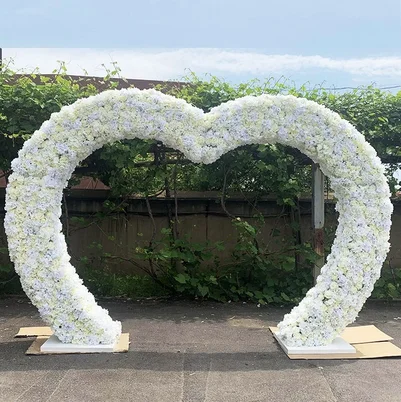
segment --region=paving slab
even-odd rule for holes
[[[33,339],[13,339],[20,326],[38,326],[43,325],[36,311],[25,298],[0,299],[0,402],[19,401],[26,402],[61,401],[81,402],[92,401],[210,402],[303,401],[337,401],[362,402],[401,401],[401,359],[296,361],[288,359],[267,329],[281,320],[289,307],[260,307],[239,303],[224,304],[212,303],[157,301],[100,301],[101,305],[108,309],[113,317],[122,321],[124,332],[130,332],[131,342],[130,352],[123,354],[41,356],[26,356],[25,352]],[[372,324],[393,337],[396,345],[401,346],[401,303],[369,302],[361,313],[357,324]]]

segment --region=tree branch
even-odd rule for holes
[[[226,172],[224,165],[224,175],[222,192],[221,199],[221,206],[224,211],[231,219],[235,219],[236,217],[229,212],[226,207],[225,202],[226,193],[227,181],[227,176],[230,170],[229,168]]]

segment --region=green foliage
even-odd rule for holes
[[[94,153],[77,169],[76,174],[93,175],[112,187],[116,195],[136,194],[151,195],[163,190],[165,181],[171,182],[174,174],[177,190],[194,190],[199,191],[220,190],[224,181],[228,192],[250,192],[256,195],[271,193],[277,195],[281,203],[290,203],[303,192],[310,193],[310,167],[305,165],[305,157],[297,151],[287,147],[267,145],[250,145],[234,150],[210,166],[189,164],[178,152],[165,148],[162,144],[152,141],[132,140],[117,142]],[[335,110],[362,132],[375,148],[380,156],[393,164],[389,166],[388,173],[391,178],[396,162],[400,160],[401,96],[378,90],[373,87],[362,88],[351,92],[333,93],[317,87],[310,89],[304,86],[298,88],[285,81],[266,80],[262,82],[257,80],[233,85],[212,76],[201,79],[192,73],[184,79],[189,85],[173,86],[162,86],[158,88],[207,111],[224,102],[248,95],[273,94],[288,94],[313,100]],[[22,144],[53,113],[59,111],[62,106],[70,104],[80,98],[95,95],[98,91],[90,81],[71,79],[67,74],[65,64],[61,63],[53,79],[37,72],[33,74],[17,75],[8,66],[4,66],[0,74],[0,170],[7,171]],[[114,88],[117,83],[110,80],[120,74],[119,67],[114,63],[111,69],[106,69],[103,88]],[[394,192],[397,183],[393,178],[390,183]]]
[[[102,244],[94,243],[90,246],[93,252],[92,256],[81,258],[79,272],[85,283],[93,293],[99,296],[129,297],[136,298],[145,297],[178,296],[191,299],[195,298],[215,300],[220,302],[235,301],[246,301],[260,304],[277,303],[298,303],[312,285],[311,267],[317,257],[309,243],[293,246],[287,243],[283,248],[277,251],[269,250],[268,245],[261,241],[260,230],[264,223],[261,217],[255,226],[246,221],[237,218],[232,221],[237,230],[237,242],[228,264],[222,265],[219,258],[219,253],[226,248],[224,242],[217,242],[213,244],[209,242],[195,243],[187,236],[182,239],[174,239],[172,229],[162,229],[161,238],[150,246],[136,247],[129,260],[134,266],[141,267],[148,275],[129,275],[116,273],[116,265],[122,259],[118,256],[103,252]],[[401,298],[401,270],[392,268],[388,262],[383,269],[381,277],[376,284],[371,298],[389,300]],[[302,263],[297,266],[295,256],[297,252],[301,257]],[[276,229],[273,236],[284,240]],[[153,267],[151,271],[146,266]]]
[[[377,282],[376,282],[374,290],[372,294],[372,298],[388,300],[401,299],[401,269],[394,269],[392,266],[391,261],[387,261],[382,269],[381,276]]]
[[[333,92],[317,87],[310,89],[305,86],[297,88],[286,82],[275,81],[271,79],[263,82],[255,80],[237,85],[231,85],[212,76],[207,79],[202,80],[192,73],[184,79],[191,84],[183,87],[175,87],[169,91],[174,96],[181,98],[207,112],[212,108],[224,102],[248,95],[273,94],[288,94],[299,97],[303,97],[321,104],[338,113],[356,127],[366,138],[376,150],[380,158],[389,165],[387,174],[393,194],[399,184],[393,177],[392,173],[401,162],[401,92],[395,94],[380,90],[372,86],[364,87],[348,92],[339,93]],[[256,162],[264,172],[277,169],[281,172],[283,167],[283,159],[287,173],[273,189],[274,194],[284,181],[288,181],[288,176],[290,172],[294,175],[299,189],[310,191],[310,172],[304,165],[305,158],[298,152],[287,147],[278,147],[266,146],[265,152],[255,154],[255,145],[244,147],[248,157],[257,156],[261,159]],[[241,170],[241,175],[237,174],[247,183],[252,182],[247,175],[247,171]],[[208,177],[208,173],[215,171],[214,167],[201,167],[206,171],[201,177]],[[235,150],[232,154],[236,162],[241,162],[241,154]],[[225,159],[221,158],[217,165],[224,163]],[[250,172],[253,176],[256,172],[250,168]],[[276,161],[281,161],[282,165],[278,166]],[[237,169],[234,165],[232,176]],[[253,188],[258,188],[259,182]]]
[[[123,212],[126,205],[124,199],[134,194],[148,198],[157,195],[172,198],[180,191],[218,191],[221,195],[223,210],[226,197],[239,193],[256,209],[259,197],[274,194],[287,217],[292,234],[277,252],[261,239],[260,230],[263,220],[253,224],[235,218],[225,209],[237,230],[238,238],[230,263],[222,266],[218,256],[225,243],[196,243],[184,234],[178,235],[178,224],[172,210],[167,211],[170,226],[163,231],[161,240],[144,239],[144,244],[138,245],[129,261],[137,268],[145,271],[145,276],[115,274],[114,265],[123,257],[106,253],[96,243],[93,247],[93,256],[81,260],[81,274],[92,291],[97,295],[128,296],[177,294],[187,297],[208,298],[221,301],[234,300],[249,300],[259,303],[299,301],[311,285],[311,266],[315,258],[312,248],[301,239],[299,216],[299,198],[303,193],[311,194],[311,171],[308,159],[295,149],[278,145],[248,145],[231,151],[211,165],[197,165],[187,161],[183,155],[155,141],[136,140],[120,141],[104,147],[93,154],[78,167],[74,176],[89,175],[98,178],[111,187],[116,201],[109,201],[95,219],[100,220],[111,214]],[[335,93],[319,88],[295,87],[289,83],[270,80],[262,82],[255,80],[237,85],[233,85],[213,77],[202,79],[191,73],[185,80],[189,85],[159,87],[165,92],[183,99],[206,112],[224,102],[248,95],[273,94],[288,94],[313,100],[337,112],[359,130],[388,164],[388,174],[393,193],[398,183],[391,176],[401,159],[401,93],[393,94],[369,87],[343,93]],[[74,81],[66,73],[63,62],[53,79],[39,74],[17,75],[5,65],[0,73],[0,170],[8,171],[12,160],[23,143],[53,113],[59,111],[61,107],[98,92],[94,85],[84,80]],[[379,281],[374,294],[380,298],[396,297],[399,293],[399,275],[385,276]],[[114,64],[111,70],[106,69],[103,88],[113,89],[117,84],[110,79],[119,75],[119,67]],[[0,281],[14,281],[10,267],[2,266],[0,270]],[[87,225],[83,217],[74,217],[76,227]],[[281,239],[282,235],[275,230],[274,236]],[[149,217],[152,212],[148,204]]]
[[[143,246],[137,246],[128,259],[102,252],[102,246],[97,243],[91,246],[95,252],[92,257],[80,259],[86,268],[84,272],[95,272],[100,268],[101,272],[109,272],[109,279],[114,271],[112,265],[121,260],[128,261],[148,274],[147,278],[152,278],[162,293],[189,298],[204,298],[220,301],[249,301],[262,304],[296,302],[300,300],[312,284],[311,265],[315,259],[315,254],[309,244],[295,246],[289,245],[278,251],[271,251],[268,245],[260,241],[260,230],[265,222],[259,216],[258,227],[238,218],[233,220],[238,235],[237,242],[228,263],[222,264],[219,255],[225,248],[224,242],[194,242],[187,235],[180,238],[174,237],[174,230],[168,228],[162,229],[160,240],[153,241]],[[296,252],[302,256],[303,263],[297,266],[295,256]],[[280,233],[276,229],[274,236],[279,237]],[[102,285],[102,293],[109,283]]]
[[[142,275],[123,274],[117,272],[113,272],[105,268],[93,267],[87,258],[82,258],[79,267],[78,272],[84,283],[91,293],[99,297],[113,297],[136,298],[161,297],[171,295],[168,291],[158,284],[153,281],[151,277]]]
[[[66,63],[60,62],[60,68],[54,71],[54,76],[50,77],[43,75],[36,71],[31,74],[18,74],[11,69],[9,65],[3,65],[0,74],[0,170],[7,171],[10,167],[11,160],[15,158],[24,141],[30,137],[35,130],[39,129],[43,122],[49,119],[52,113],[58,112],[62,106],[72,104],[77,100],[98,93],[98,89],[90,82],[82,78],[76,80],[67,75]],[[113,64],[113,69],[108,69],[105,65],[106,75],[103,82],[105,89],[112,89],[116,85],[110,79],[119,74],[119,68]]]
[[[385,158],[389,156],[401,156],[401,144],[400,140],[401,128],[401,92],[394,94],[369,86],[361,89],[336,95],[324,92],[320,95],[317,101],[340,114],[343,118],[351,122],[366,138],[376,150],[378,155]]]
[[[5,170],[9,169],[11,161],[16,155],[23,142],[49,118],[51,114],[59,111],[61,106],[70,104],[83,97],[96,93],[94,87],[81,87],[62,72],[53,79],[35,74],[18,76],[6,67],[0,74],[0,147],[2,151],[0,155],[0,169]]]
[[[5,293],[11,294],[14,293],[18,293],[21,291],[21,287],[19,279],[17,275],[14,270],[12,263],[0,263],[0,294]],[[0,247],[0,255],[8,255],[8,249],[5,247]]]

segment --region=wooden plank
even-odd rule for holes
[[[312,164],[312,214],[313,236],[313,241],[314,251],[320,256],[314,265],[313,271],[314,283],[316,283],[316,280],[325,261],[324,252],[324,232],[325,216],[324,193],[324,176],[318,164]]]

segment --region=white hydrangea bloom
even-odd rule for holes
[[[27,141],[12,164],[13,173],[7,188],[5,226],[8,239],[10,255],[25,291],[42,316],[63,343],[112,344],[121,334],[121,323],[112,320],[107,311],[97,305],[93,297],[83,285],[71,264],[60,222],[62,192],[77,164],[99,148],[120,139],[156,139],[168,146],[182,151],[188,159],[200,163],[212,163],[225,153],[241,145],[250,144],[281,143],[297,148],[321,166],[324,173],[330,177],[338,200],[339,224],[332,250],[314,288],[310,290],[300,304],[287,314],[279,325],[279,336],[290,346],[311,346],[328,344],[349,324],[353,322],[372,290],[388,251],[392,208],[383,167],[374,150],[354,127],[326,108],[308,100],[287,96],[270,96],[246,97],[225,103],[206,114],[183,101],[154,90],[127,89],[104,92],[96,96],[80,100],[56,113]]]

